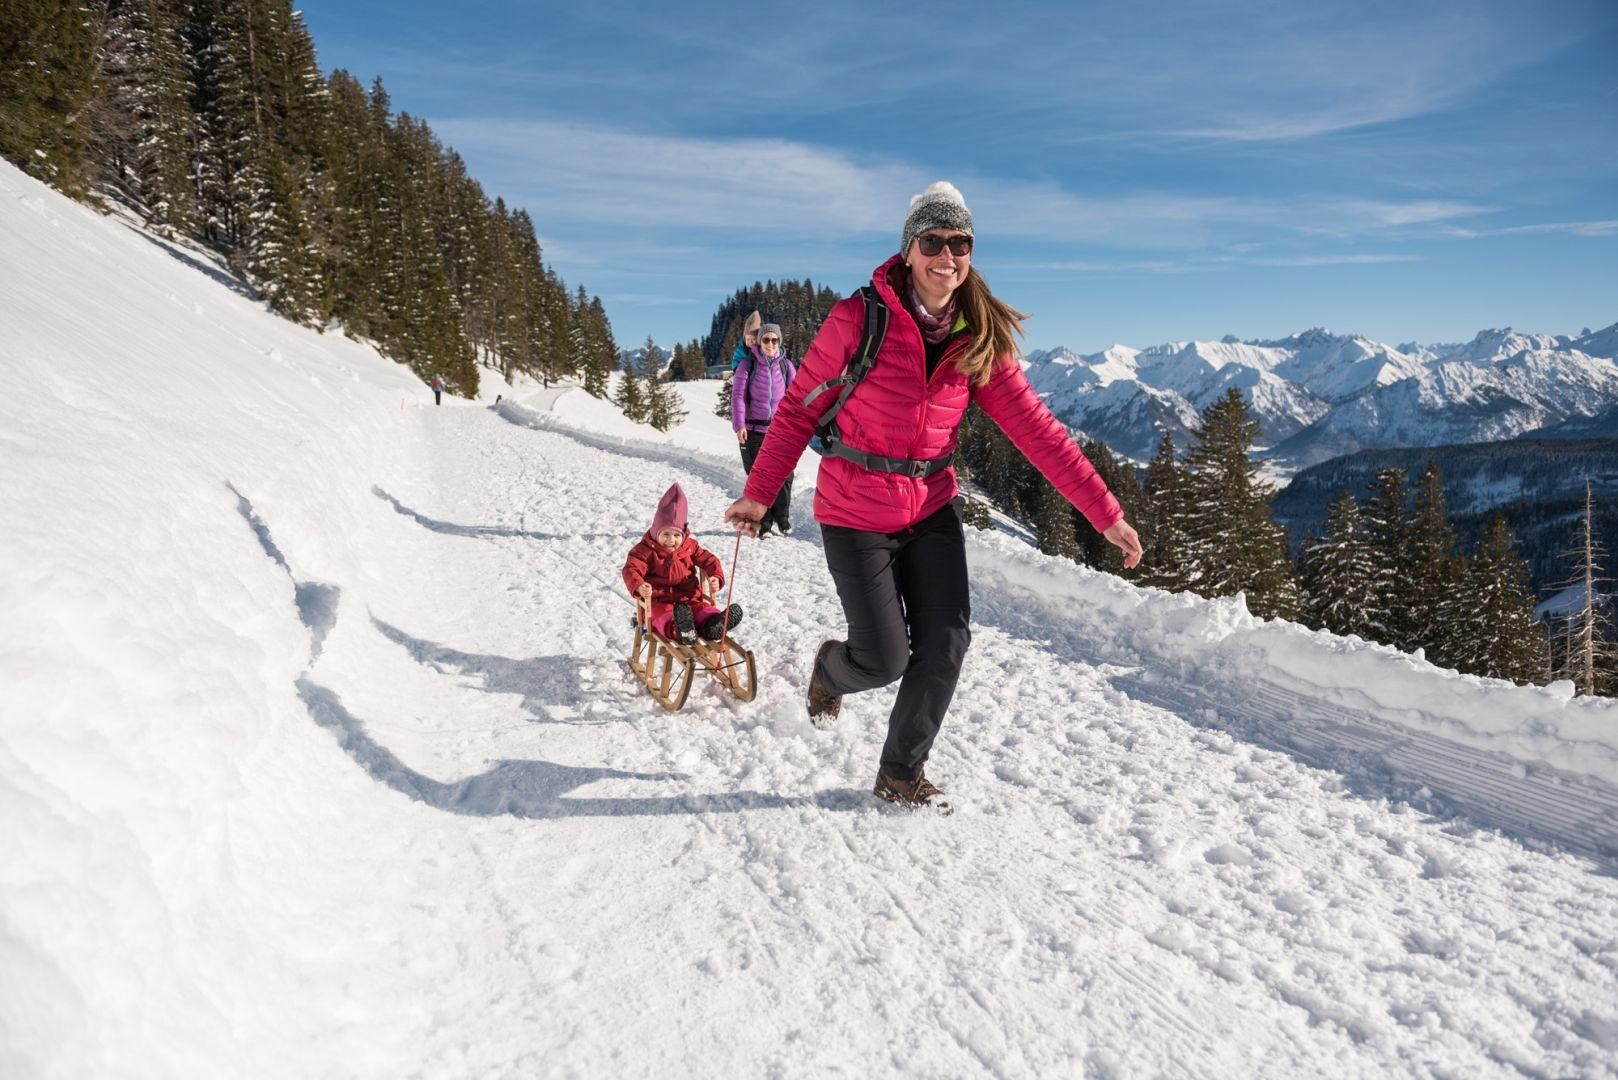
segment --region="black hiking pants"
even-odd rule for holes
[[[970,605],[960,498],[898,534],[822,525],[826,556],[848,623],[847,642],[827,654],[819,674],[823,686],[841,696],[901,681],[881,758],[881,769],[893,778],[912,780],[921,772],[952,698],[970,638]]]
[[[771,506],[766,512],[760,523],[761,531],[773,522],[778,527],[784,524],[790,531],[789,513],[794,476],[789,474]],[[747,432],[747,442],[740,447],[744,471],[750,473],[767,433],[749,428]]]

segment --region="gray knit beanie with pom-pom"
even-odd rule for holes
[[[924,191],[911,199],[909,212],[904,224],[900,249],[901,256],[907,255],[911,244],[919,234],[929,229],[947,229],[973,235],[972,216],[960,192],[948,181],[937,181],[927,186]]]

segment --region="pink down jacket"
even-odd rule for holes
[[[932,460],[954,451],[965,409],[974,401],[1097,531],[1104,531],[1124,516],[1118,503],[1071,437],[1036,394],[1018,363],[1007,357],[986,385],[974,389],[947,354],[928,381],[924,345],[919,329],[895,291],[890,276],[902,282],[901,258],[896,255],[874,271],[873,282],[891,312],[888,330],[875,363],[838,415],[838,427],[847,446],[894,459]],[[744,489],[744,497],[769,506],[811,439],[820,417],[838,398],[835,387],[815,400],[812,413],[803,406],[809,391],[844,371],[863,334],[864,302],[857,295],[839,302],[827,316],[780,405]],[[822,457],[814,497],[814,518],[823,524],[887,533],[903,531],[945,506],[959,491],[953,466],[923,479],[866,469],[845,459]]]

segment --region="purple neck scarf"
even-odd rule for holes
[[[912,281],[908,286],[913,315],[925,341],[932,345],[941,344],[949,337],[956,319],[957,305],[953,296],[943,313],[938,316],[929,314],[919,297]]]

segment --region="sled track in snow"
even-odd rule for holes
[[[559,421],[551,414],[536,412],[514,403],[503,402],[494,409],[504,419],[518,426],[564,436],[584,446],[610,453],[667,465],[696,477],[724,491],[740,491],[746,478],[739,461],[734,464],[726,464],[700,451],[672,448],[664,444],[632,441],[594,433],[567,425]]]

